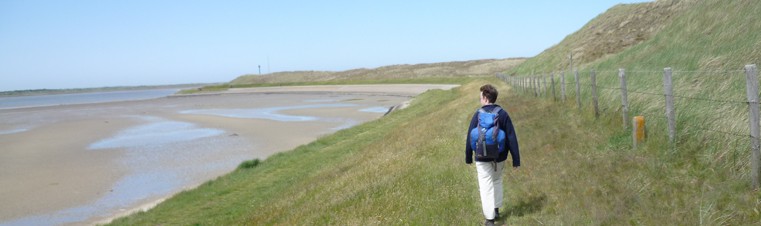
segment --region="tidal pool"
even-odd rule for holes
[[[239,109],[210,109],[188,110],[180,111],[181,114],[198,114],[211,115],[234,118],[264,119],[287,122],[312,121],[319,120],[320,118],[312,116],[289,115],[278,113],[278,112],[286,110],[308,109],[323,108],[330,108],[353,107],[359,105],[353,104],[337,103],[335,104],[317,104],[307,105],[287,106],[263,108]]]
[[[109,191],[91,203],[50,213],[25,217],[0,223],[0,226],[31,225],[57,225],[84,221],[94,218],[111,216],[115,212],[134,207],[138,204],[175,193],[186,187],[199,182],[198,175],[207,175],[232,170],[243,160],[250,158],[239,151],[256,147],[235,136],[220,136],[226,131],[210,128],[203,128],[191,123],[155,117],[136,116],[143,124],[125,129],[108,138],[90,144],[88,148],[92,151],[101,151],[124,150],[126,155],[118,161],[122,167],[127,169],[127,174],[116,182]]]
[[[0,135],[4,135],[18,133],[24,132],[30,130],[27,128],[15,128],[17,129],[4,130],[0,130]]]
[[[129,128],[110,138],[104,139],[89,145],[88,149],[128,148],[134,148],[144,146],[159,145],[194,140],[199,138],[215,136],[225,133],[223,130],[206,128],[199,128],[194,124],[185,122],[165,120],[157,117],[139,117],[142,119],[151,123]]]
[[[390,107],[368,107],[370,108],[365,108],[358,110],[362,112],[380,113],[384,113],[388,112],[389,108]]]

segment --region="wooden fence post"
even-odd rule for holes
[[[542,76],[542,84],[543,82],[542,86],[543,90],[542,88],[542,96],[546,97],[547,95],[548,88],[547,85],[547,76]]]
[[[525,90],[528,94],[529,93],[533,91],[532,87],[533,88],[531,81],[532,81],[530,76],[529,76],[525,78],[525,82],[524,83],[525,86]]]
[[[599,118],[599,114],[598,97],[596,83],[596,74],[594,70],[592,70],[590,71],[591,79],[591,86],[593,98],[593,102],[595,114],[595,118]]]
[[[547,86],[548,85],[544,84],[544,76],[540,75],[537,77],[539,86],[539,95],[540,97],[545,96],[544,93],[545,86]]]
[[[752,187],[754,190],[759,188],[759,163],[761,156],[761,147],[759,141],[760,126],[759,111],[759,82],[757,76],[757,70],[756,65],[745,65],[746,81],[746,88],[749,107],[749,118],[751,142],[751,167]]]
[[[574,76],[575,80],[576,96],[577,107],[581,112],[581,101],[580,90],[580,86],[579,75],[578,70],[575,70]]]
[[[561,73],[560,81],[561,83],[561,93],[562,101],[565,102],[566,98],[566,92],[565,75],[565,71],[564,71],[562,72]]]
[[[628,114],[629,108],[627,92],[627,86],[626,82],[625,69],[621,68],[619,71],[620,84],[621,88],[622,102],[623,127],[625,130],[628,126]]]
[[[541,97],[541,75],[536,75],[536,81],[537,93],[537,97]]]
[[[537,97],[538,97],[538,84],[535,76],[532,75],[531,80],[532,89],[534,93],[534,96]]]
[[[530,81],[530,77],[528,76],[524,78],[524,90],[527,94],[528,93],[531,91]]]
[[[669,141],[673,148],[675,146],[676,134],[676,121],[674,107],[674,103],[672,81],[672,68],[664,68],[664,80],[663,78],[664,85],[664,92],[666,100],[666,114],[668,121],[668,129]]]
[[[554,72],[552,72],[550,73],[551,87],[551,91],[553,96],[553,100],[557,100],[555,89],[555,85]]]
[[[524,77],[516,77],[516,78],[522,95],[524,92],[524,88],[523,83]]]
[[[549,95],[549,87],[548,74],[544,74],[542,75],[543,89],[543,95],[544,97],[548,97]]]

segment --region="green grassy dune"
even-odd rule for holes
[[[491,59],[451,62],[435,63],[392,65],[369,69],[362,68],[336,72],[328,71],[298,71],[278,72],[264,75],[252,74],[243,75],[225,84],[206,86],[199,89],[183,90],[180,94],[188,94],[202,92],[211,92],[222,91],[232,88],[242,88],[268,86],[316,85],[355,84],[362,84],[373,83],[377,84],[404,83],[446,83],[461,82],[463,78],[489,76],[511,68],[525,61],[525,58],[509,58],[507,59]]]
[[[737,183],[737,187],[720,191],[728,193],[741,192],[749,189],[751,162],[747,98],[746,98],[744,65],[761,62],[760,42],[761,20],[761,3],[750,0],[723,1],[713,0],[661,1],[631,5],[620,5],[599,16],[582,29],[566,38],[563,42],[521,65],[509,73],[517,75],[529,75],[536,69],[536,74],[547,74],[551,72],[564,75],[568,85],[568,100],[572,102],[576,97],[573,84],[574,78],[570,70],[557,71],[560,64],[550,59],[563,59],[563,49],[575,49],[585,43],[576,37],[589,37],[590,27],[607,27],[618,24],[618,28],[603,34],[616,34],[621,31],[640,31],[635,23],[625,23],[626,19],[606,21],[607,18],[630,18],[642,15],[653,16],[666,11],[671,11],[666,18],[653,23],[657,31],[637,43],[612,54],[582,61],[579,65],[583,112],[591,114],[591,87],[590,70],[596,70],[601,113],[609,117],[620,117],[622,112],[619,87],[618,68],[626,69],[630,108],[629,116],[642,115],[646,118],[651,142],[670,157],[673,164],[691,166],[697,173],[691,176],[699,181],[712,177],[716,178],[716,183]],[[664,67],[671,67],[673,71],[677,131],[675,148],[671,149],[665,142],[667,136],[663,79]],[[715,183],[700,185],[708,189],[716,189]],[[596,43],[607,39],[594,39]],[[556,92],[560,92],[559,86],[555,86]],[[637,14],[643,10],[648,13]]]
[[[620,4],[599,15],[577,31],[567,36],[560,42],[512,69],[505,71],[509,74],[519,75],[542,74],[569,69],[570,60],[569,55],[574,54],[573,67],[584,71],[589,69],[606,70],[616,70],[620,68],[636,71],[649,71],[672,67],[676,70],[694,71],[699,70],[741,70],[744,65],[761,62],[761,27],[761,4],[754,0],[662,0],[647,3],[629,4]]]

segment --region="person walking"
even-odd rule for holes
[[[484,225],[494,225],[494,221],[499,218],[499,209],[503,204],[503,183],[502,176],[508,153],[512,156],[512,168],[516,170],[520,167],[520,157],[517,137],[511,120],[507,112],[495,103],[497,99],[498,92],[494,86],[487,84],[480,87],[480,98],[481,108],[474,114],[469,126],[465,154],[465,164],[472,164],[475,156],[476,168],[483,214],[486,220]]]

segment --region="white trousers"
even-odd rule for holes
[[[477,171],[480,194],[484,217],[491,220],[495,218],[495,208],[500,208],[503,203],[503,182],[502,177],[505,161],[494,164],[494,162],[475,162]]]

